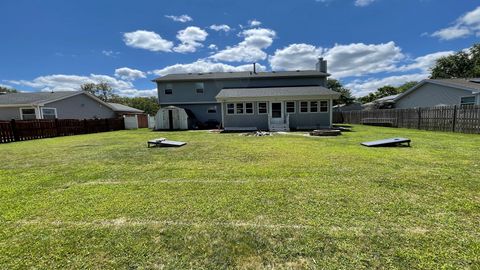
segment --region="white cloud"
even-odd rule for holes
[[[250,27],[256,27],[261,25],[263,23],[255,19],[252,20],[249,20],[248,23]]]
[[[357,6],[362,7],[367,6],[371,4],[377,0],[355,0],[355,4],[354,2],[355,6]]]
[[[203,47],[202,42],[206,40],[208,33],[202,29],[195,26],[191,26],[179,31],[176,37],[182,42],[173,49],[175,52],[186,53],[191,52],[195,52],[198,47]]]
[[[124,68],[119,68],[115,70],[115,76],[123,80],[133,81],[133,80],[141,78],[146,78],[146,77],[145,73],[139,70],[133,69],[126,67],[122,67]]]
[[[131,89],[119,90],[118,89],[117,94],[121,96],[136,97],[146,97],[157,96],[158,93],[156,88],[152,89],[143,90]]]
[[[164,39],[158,34],[154,32],[142,30],[138,30],[133,32],[124,33],[124,41],[126,45],[132,47],[137,48],[144,49],[156,52],[170,52],[173,46],[174,46],[173,42]]]
[[[115,57],[121,53],[119,52],[118,52],[110,50],[102,50],[102,52],[101,53],[106,56],[111,57]]]
[[[282,49],[277,49],[273,55],[269,56],[269,60],[272,70],[314,70],[319,57],[322,53],[322,49],[316,47],[312,45],[301,43],[303,44],[292,44]]]
[[[476,36],[480,36],[480,6],[475,9],[463,15],[457,19],[453,26],[441,29],[431,34],[432,37],[436,37],[442,40],[451,40],[466,37],[475,34]]]
[[[424,72],[429,72],[430,68],[434,66],[436,62],[436,60],[442,57],[444,57],[456,53],[453,51],[440,51],[442,52],[438,52],[429,54],[419,57],[415,58],[411,64],[405,65],[398,68],[399,71],[405,71],[418,69]]]
[[[184,14],[184,15],[177,16],[173,15],[165,15],[165,17],[177,22],[181,22],[184,23],[189,22],[194,20],[188,15]]]
[[[364,80],[356,80],[344,86],[352,90],[353,95],[359,97],[367,95],[372,92],[375,92],[377,89],[386,85],[399,86],[407,82],[412,81],[420,81],[424,79],[428,78],[429,74],[425,73],[420,73],[416,74],[412,74],[400,75],[386,77],[381,79],[371,78]]]
[[[218,50],[218,46],[214,44],[211,44],[207,47],[211,50],[216,50],[214,51]]]
[[[307,44],[292,44],[282,49],[276,50],[274,54],[268,58],[273,70],[281,70],[314,69],[319,57],[325,57],[329,66],[328,71],[337,78],[353,76],[361,76],[366,74],[393,71],[397,68],[396,64],[400,59],[404,58],[400,48],[396,46],[394,42],[390,42],[382,44],[374,44],[354,43],[346,45],[336,45],[329,49],[325,49]]]
[[[212,25],[209,28],[215,31],[221,31],[228,32],[232,30],[231,27],[225,24],[219,25],[214,25],[216,24]]]
[[[229,47],[214,54],[210,58],[217,61],[236,62],[250,62],[267,59],[267,54],[262,50],[269,47],[273,42],[273,40],[276,36],[276,32],[270,29],[264,28],[257,28],[253,29],[244,30],[238,34],[245,39],[235,46]]]
[[[160,69],[148,72],[159,76],[163,76],[168,74],[189,73],[196,73],[219,72],[228,72],[249,71],[253,70],[253,66],[251,64],[236,66],[228,65],[228,64],[212,62],[205,60],[197,60],[196,62],[185,64],[177,64]],[[257,64],[257,71],[261,71],[266,70],[265,66]]]

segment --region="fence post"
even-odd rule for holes
[[[452,132],[455,132],[456,126],[457,110],[457,105],[454,105],[453,119],[452,124]]]
[[[82,134],[88,134],[87,127],[87,121],[85,118],[83,121],[84,133]]]
[[[11,120],[11,124],[12,132],[14,137],[14,141],[20,141],[20,140],[17,127],[16,128],[16,123],[15,119],[13,119]]]
[[[60,136],[59,126],[59,122],[57,118],[55,118],[55,123],[54,121],[56,132],[56,137]]]
[[[421,108],[418,108],[418,120],[417,129],[419,129],[420,131],[421,127]]]

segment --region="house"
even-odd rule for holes
[[[185,109],[189,114],[189,118],[194,117],[196,121],[203,123],[217,121],[224,129],[241,130],[257,129],[268,130],[311,129],[315,128],[330,127],[332,123],[332,101],[338,98],[340,94],[326,88],[327,70],[327,62],[320,58],[316,70],[304,70],[276,72],[256,72],[254,63],[252,72],[230,72],[171,74],[155,79],[157,85],[160,107],[173,106]]]
[[[377,99],[371,102],[366,103],[362,105],[362,109],[366,110],[383,109],[389,109],[394,108],[395,104],[395,99],[400,95],[398,94],[394,95],[391,95],[380,98]]]
[[[428,107],[451,105],[480,105],[480,79],[428,79],[420,82],[410,89],[392,99],[394,103],[395,108],[405,108]]]
[[[47,119],[90,119],[113,118],[121,116],[124,114],[139,113],[143,113],[142,111],[122,105],[107,103],[90,94],[83,91],[60,91],[58,92],[41,92],[19,93],[9,93],[0,95],[0,120],[9,120],[13,119],[18,120]]]

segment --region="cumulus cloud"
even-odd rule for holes
[[[165,17],[172,20],[176,22],[180,22],[184,23],[188,22],[193,21],[192,17],[191,17],[188,15],[184,14],[184,15],[177,16],[173,15],[165,15]]]
[[[361,76],[367,74],[391,71],[395,70],[399,60],[404,58],[400,48],[393,42],[381,44],[374,44],[354,43],[346,45],[336,45],[332,48],[326,49],[307,44],[292,44],[282,49],[276,50],[274,54],[268,58],[272,69],[277,70],[308,69],[314,69],[319,57],[325,57],[329,64],[328,71],[338,78],[353,76]]]
[[[174,51],[182,53],[195,52],[198,47],[203,47],[203,44],[201,42],[205,41],[208,35],[208,33],[202,29],[195,26],[191,26],[179,31],[176,37],[181,41],[181,44],[173,48]]]
[[[406,71],[418,69],[424,72],[428,72],[435,64],[437,59],[454,54],[456,52],[452,51],[440,51],[442,52],[437,52],[429,54],[419,57],[415,58],[412,63],[405,65],[402,66],[397,69],[400,71]]]
[[[146,77],[145,73],[141,71],[136,69],[132,69],[127,67],[122,67],[124,68],[119,68],[115,70],[115,75],[116,77],[121,79],[124,80],[132,81],[141,78],[146,78]]]
[[[362,7],[367,6],[371,4],[377,0],[356,0],[354,4],[356,5],[354,6],[357,6]]]
[[[248,23],[250,27],[256,27],[261,25],[263,23],[255,19],[252,20],[249,20]]]
[[[431,34],[432,37],[436,37],[442,40],[451,40],[466,37],[474,34],[480,37],[480,6],[475,9],[463,15],[457,19],[453,26],[441,29]]]
[[[101,53],[106,56],[111,57],[115,57],[121,53],[119,52],[118,52],[110,50],[102,50],[102,52]]]
[[[352,82],[345,85],[347,88],[351,89],[353,94],[358,97],[364,96],[368,94],[377,90],[377,89],[386,85],[399,86],[407,82],[412,81],[420,81],[424,79],[428,78],[429,74],[425,73],[419,73],[417,74],[411,74],[391,76],[379,79],[375,78],[370,78],[363,80],[355,80]]]
[[[269,47],[273,42],[273,40],[276,36],[276,32],[273,30],[265,28],[246,29],[239,33],[239,36],[244,38],[244,40],[235,46],[229,47],[214,54],[210,58],[216,61],[235,62],[250,62],[267,59],[267,54],[262,50]]]
[[[218,32],[219,31],[228,32],[232,30],[231,27],[225,24],[220,25],[216,25],[214,24],[209,27],[210,29]]]
[[[218,50],[218,46],[214,44],[211,44],[207,47],[211,50],[216,50],[214,51]]]
[[[206,60],[197,60],[196,62],[184,64],[177,64],[169,66],[149,72],[150,73],[160,76],[163,76],[168,74],[189,73],[196,73],[219,72],[228,72],[249,71],[253,70],[253,66],[250,64],[246,65],[234,66],[222,63],[213,62]],[[257,64],[257,70],[260,71],[266,70],[265,66]]]
[[[173,42],[163,39],[160,35],[156,33],[151,31],[142,30],[138,30],[133,32],[124,33],[124,41],[126,45],[135,48],[145,49],[150,51],[159,52],[170,52],[173,46],[174,46]]]
[[[157,89],[155,88],[153,89],[140,90],[136,89],[125,89],[116,91],[118,95],[122,96],[135,97],[146,97],[157,96]]]

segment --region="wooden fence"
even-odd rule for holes
[[[480,105],[470,106],[446,106],[425,108],[405,109],[388,109],[364,111],[334,112],[333,119],[334,123],[366,124],[377,125],[389,125],[394,127],[409,128],[436,131],[444,131],[466,133],[480,133]]]
[[[18,121],[14,120],[8,121],[0,121],[0,143],[4,143],[54,137],[104,132],[124,129],[124,121],[122,117],[117,119],[96,119],[82,120],[66,119],[44,120],[26,120]]]

